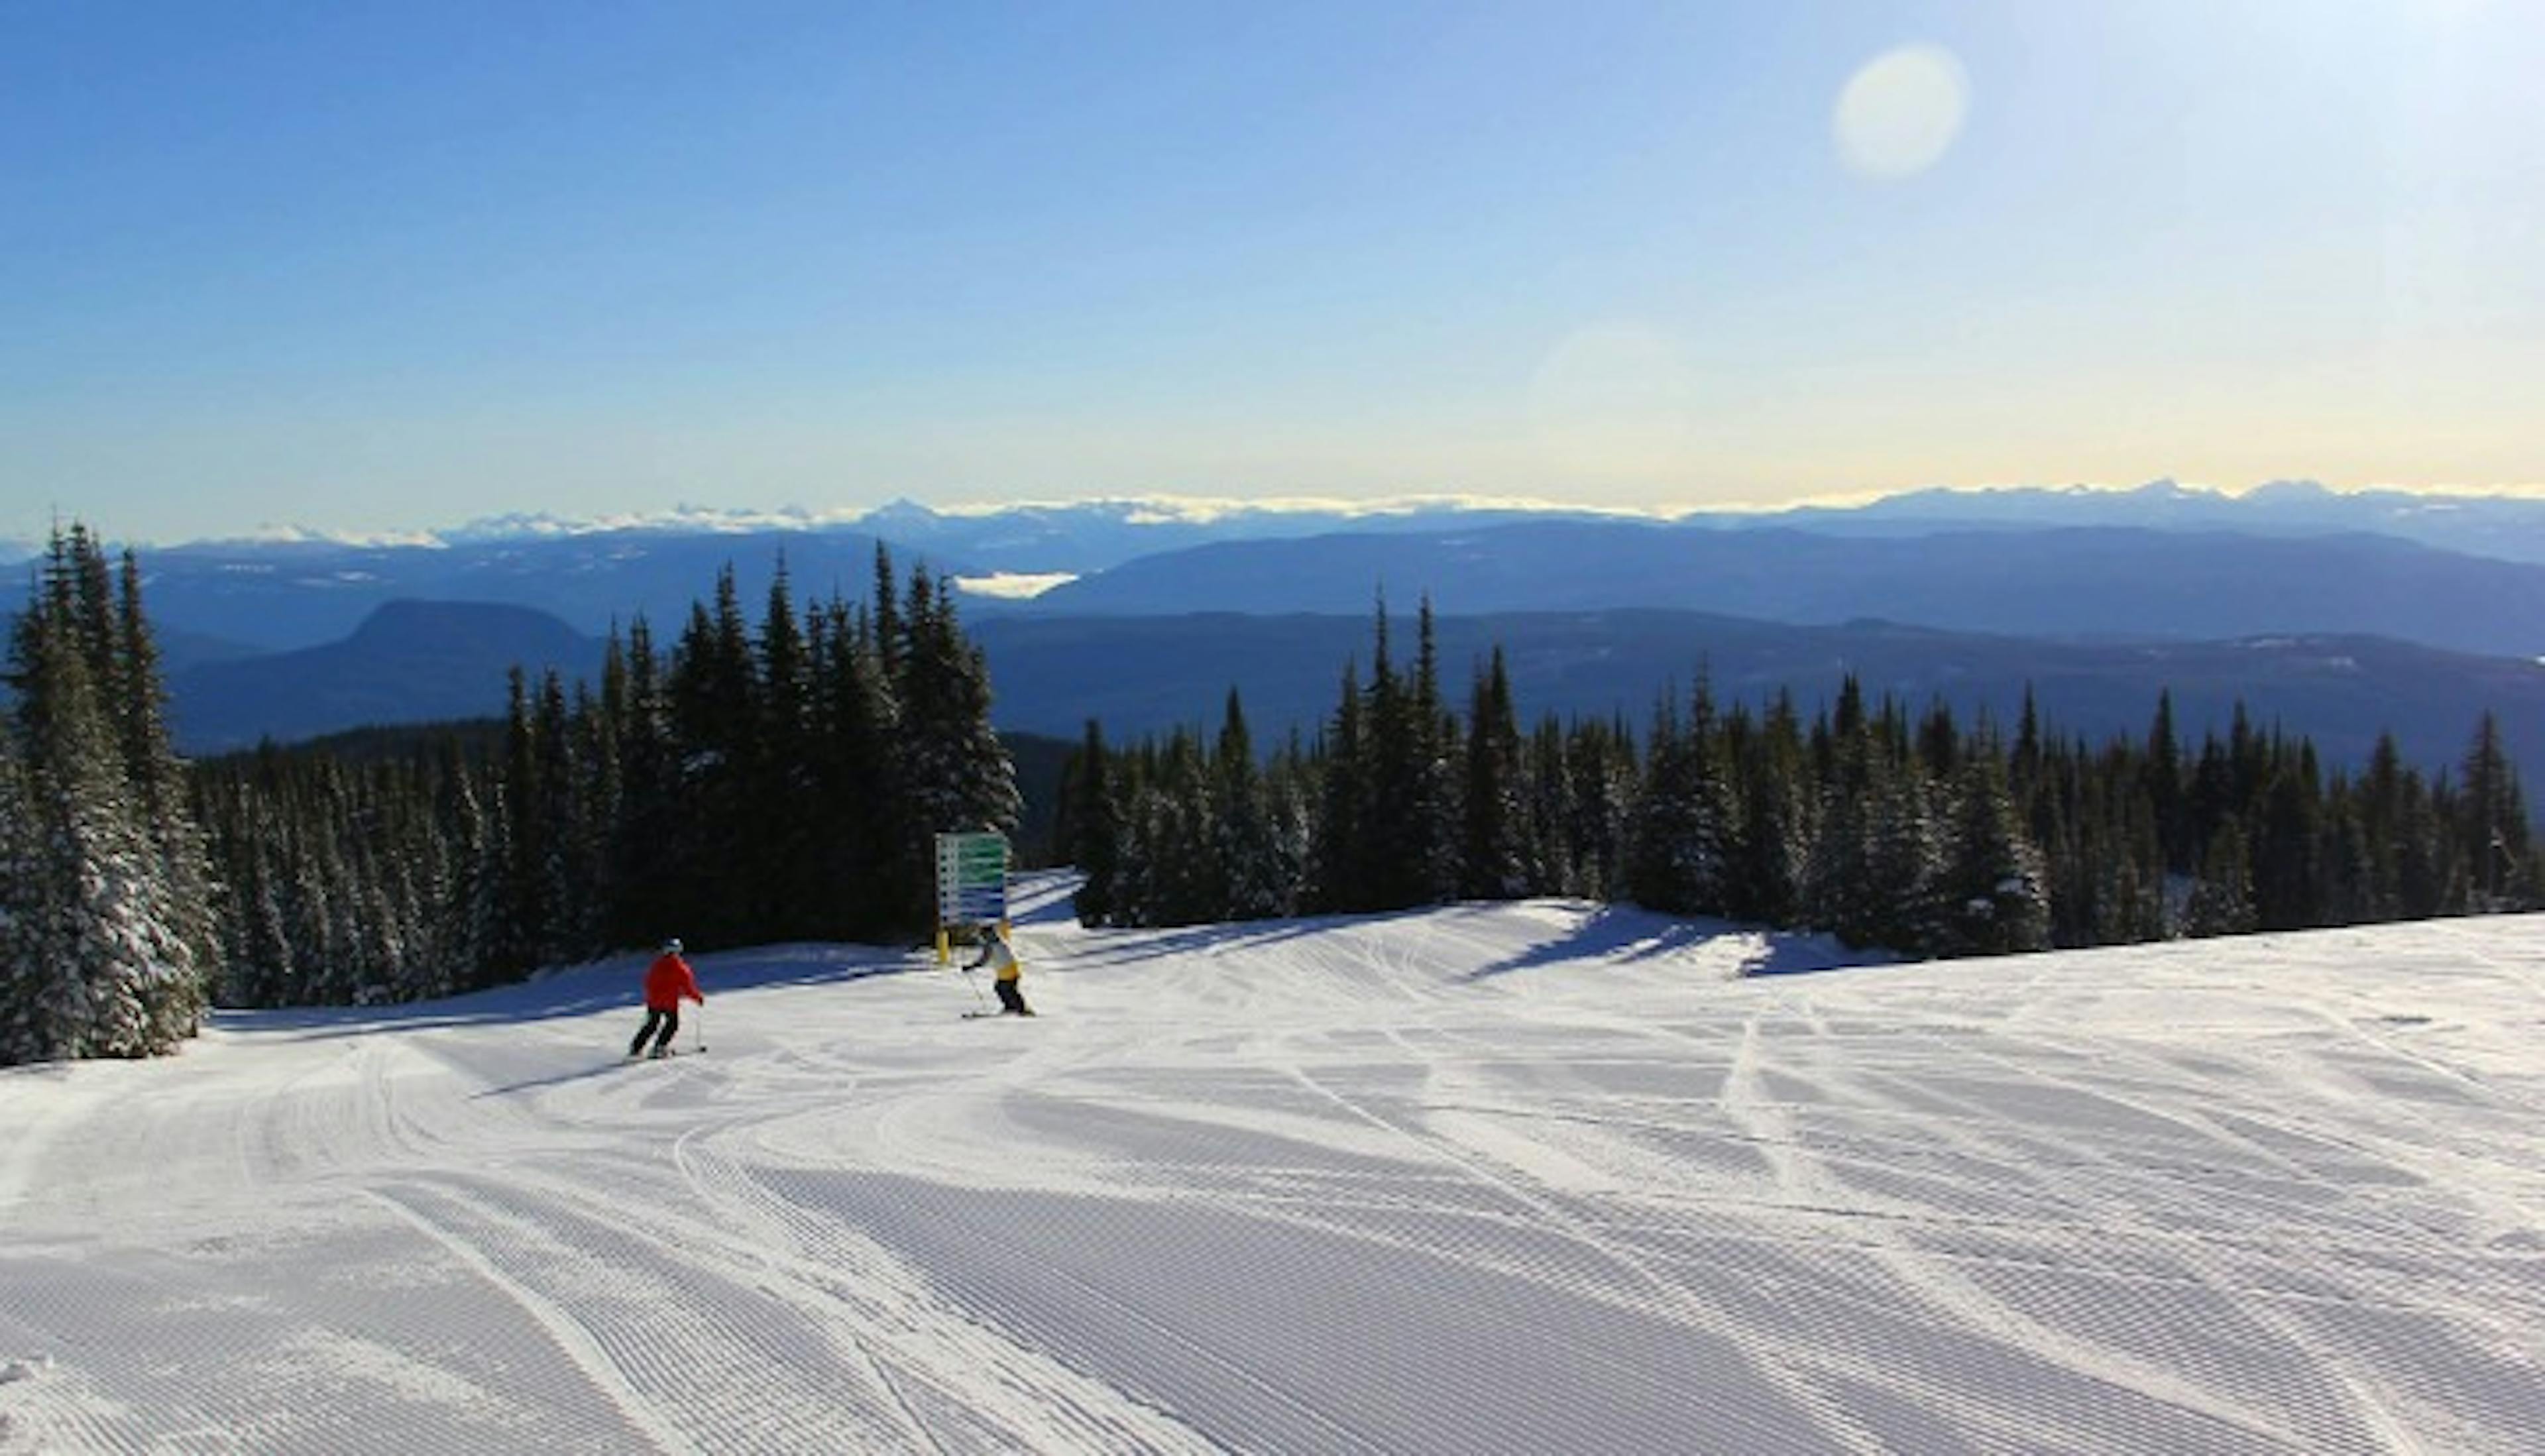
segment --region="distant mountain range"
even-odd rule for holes
[[[338,641],[381,604],[403,600],[494,602],[538,607],[593,635],[644,613],[660,632],[676,627],[727,563],[756,608],[782,558],[799,598],[867,591],[877,541],[889,543],[904,570],[917,564],[980,587],[975,612],[1352,611],[1430,596],[1438,609],[1460,613],[1652,607],[1824,624],[1868,617],[2005,634],[2196,638],[2292,631],[2363,631],[2474,652],[2545,653],[2545,549],[2524,561],[2512,547],[2545,536],[2545,501],[2359,496],[2286,485],[2232,498],[2160,483],[2131,492],[1952,492],[1894,498],[1859,509],[1655,521],[1577,511],[1429,504],[1386,515],[1260,507],[1212,512],[1123,501],[957,515],[901,504],[837,526],[735,529],[488,530],[426,544],[346,545],[306,540],[191,545],[149,552],[147,590],[155,620],[217,646],[273,652]],[[1046,576],[1065,583],[1029,601],[987,595],[990,577]],[[2435,535],[2479,536],[2487,552],[2431,546]]]
[[[349,544],[310,539],[196,544],[142,554],[182,741],[194,753],[361,726],[499,712],[508,665],[590,672],[605,632],[643,613],[666,646],[728,564],[755,621],[781,559],[798,600],[869,593],[875,550],[981,589],[963,608],[990,657],[1002,727],[1074,737],[1092,716],[1117,737],[1215,723],[1227,688],[1240,687],[1260,736],[1314,727],[1332,706],[1346,661],[1366,663],[1378,601],[1405,618],[1428,597],[1455,691],[1475,658],[1501,642],[1527,712],[1619,712],[1640,726],[1657,692],[1685,689],[1702,665],[1725,699],[1756,702],[1781,685],[1810,709],[1851,669],[1873,689],[2011,718],[2027,682],[2055,722],[2086,736],[2143,730],[2159,689],[2172,688],[2187,731],[2223,723],[2235,699],[2349,762],[2385,727],[2429,768],[2452,761],[2479,711],[2499,712],[2530,773],[2545,773],[2545,500],[2340,492],[2287,483],[2233,497],[2159,482],[2133,491],[1926,491],[1851,508],[1665,519],[1510,503],[1408,502],[1388,512],[1135,500],[943,513],[904,503],[842,521],[713,517],[594,528],[532,517],[481,525],[420,542]],[[1063,583],[1026,601],[987,594],[1001,576],[1048,576]]]
[[[2545,654],[2545,566],[2471,557],[2369,534],[2285,537],[2109,527],[1945,532],[1916,536],[1842,536],[1793,528],[1728,530],[1683,526],[1554,521],[1442,532],[1220,543],[1146,557],[1044,593],[1035,608],[1065,614],[1124,614],[1217,609],[1257,613],[1367,610],[1381,592],[1397,607],[1428,595],[1437,610],[1458,614],[1642,607],[1697,610],[1808,625],[1877,618],[1958,630],[2045,637],[2197,639],[2296,632],[2370,633],[2475,653]]]
[[[1721,703],[1763,705],[1783,689],[1807,715],[1832,699],[1845,674],[1919,710],[1939,699],[1967,718],[1986,712],[2011,732],[2028,688],[2050,726],[2093,741],[2146,730],[2160,692],[2171,690],[2183,734],[2225,729],[2240,701],[2258,727],[2307,733],[2333,766],[2362,763],[2380,732],[2393,732],[2410,761],[2430,769],[2453,765],[2482,711],[2499,713],[2510,751],[2537,782],[2545,782],[2545,667],[2369,638],[2315,635],[2180,644],[2057,643],[1868,622],[1803,627],[1682,611],[1624,610],[1437,617],[1435,637],[1446,693],[1461,706],[1475,671],[1501,646],[1523,717],[1618,716],[1639,733],[1664,695],[1683,700],[1703,674]],[[1215,734],[1228,691],[1238,689],[1260,743],[1315,734],[1336,705],[1347,665],[1365,684],[1373,661],[1372,615],[1196,613],[1127,617],[996,616],[974,623],[995,685],[994,721],[1009,731],[1074,740],[1092,717],[1118,743],[1186,727]],[[502,711],[510,666],[593,677],[603,644],[534,609],[478,604],[389,604],[340,644],[196,664],[170,674],[175,727],[187,752],[205,754],[383,724],[484,716]],[[1412,617],[1392,618],[1391,657],[1409,670],[1418,639]]]
[[[1792,527],[1837,534],[1918,534],[1958,527],[2117,526],[2269,534],[2375,533],[2471,554],[2545,563],[2545,497],[2336,490],[2312,481],[2278,481],[2236,495],[2161,479],[2129,490],[2092,487],[1941,488],[1905,492],[1847,506],[1804,506],[1774,511],[1658,512],[1535,502],[1433,496],[1370,501],[1230,501],[1164,496],[937,509],[902,500],[866,512],[715,512],[693,508],[655,516],[584,520],[524,513],[392,540],[338,540],[299,530],[281,538],[160,547],[154,550],[253,554],[267,550],[500,547],[598,536],[621,539],[844,533],[878,538],[984,570],[1030,573],[1103,571],[1136,557],[1215,541],[1430,530],[1546,520],[1630,520],[1730,529]],[[35,543],[0,538],[0,563],[37,552]]]
[[[1847,533],[1915,533],[1958,526],[2001,528],[2115,526],[2173,530],[2216,530],[2274,535],[2371,533],[2467,554],[2545,564],[2545,499],[2518,496],[2418,493],[2392,490],[2337,491],[2313,481],[2278,481],[2234,495],[2159,480],[2132,490],[2070,488],[1935,489],[1893,495],[1854,508],[1799,508],[1759,522]]]
[[[798,596],[866,595],[873,573],[876,538],[850,530],[685,534],[650,531],[611,531],[450,544],[345,545],[308,541],[192,545],[153,551],[143,558],[146,602],[154,622],[218,642],[267,651],[311,647],[342,639],[383,605],[403,601],[474,602],[534,607],[594,635],[643,614],[660,632],[676,632],[694,602],[708,599],[719,569],[732,566],[739,591],[756,618],[781,561]]]

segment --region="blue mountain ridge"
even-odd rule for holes
[[[2380,732],[2393,732],[2408,760],[2432,771],[2455,764],[2480,713],[2498,713],[2508,749],[2532,781],[2545,774],[2545,666],[2361,636],[2302,635],[2206,642],[2053,642],[1864,621],[1800,626],[1686,611],[1646,609],[1437,616],[1434,627],[1445,690],[1455,702],[1497,645],[1505,652],[1522,718],[1615,717],[1640,733],[1665,695],[1683,701],[1701,676],[1722,703],[1762,705],[1783,690],[1808,714],[1832,699],[1845,674],[1920,709],[1934,700],[2012,729],[2027,688],[2051,726],[2093,740],[2145,731],[2161,691],[2171,691],[2183,734],[2224,731],[2239,701],[2258,726],[2309,735],[2332,767],[2362,764]],[[1005,731],[1075,740],[1092,718],[1117,743],[1185,728],[1215,733],[1228,691],[1238,690],[1260,744],[1315,735],[1334,706],[1348,666],[1366,683],[1374,646],[1372,614],[1216,612],[1108,617],[1006,614],[972,622],[994,684],[993,721]],[[318,648],[199,664],[170,676],[173,719],[183,750],[198,755],[369,727],[500,714],[510,668],[596,676],[603,643],[540,611],[498,605],[403,603],[385,605],[350,638]],[[1400,614],[1389,625],[1397,666],[1410,666],[1416,622]]]

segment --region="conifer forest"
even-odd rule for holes
[[[2306,738],[2253,725],[2240,709],[2227,732],[2185,742],[2161,695],[2144,740],[2092,744],[2063,736],[2027,704],[2012,729],[1865,695],[1852,678],[1807,723],[1787,694],[1760,706],[1716,703],[1699,668],[1685,701],[1658,701],[1641,733],[1620,720],[1519,723],[1502,654],[1476,667],[1460,712],[1441,684],[1427,604],[1411,664],[1395,659],[1381,607],[1366,683],[1350,667],[1318,740],[1260,755],[1234,692],[1212,742],[1191,730],[1117,750],[1091,724],[1061,792],[1059,851],[1087,875],[1076,905],[1088,924],[1161,926],[1304,914],[1399,910],[1456,900],[1558,896],[1635,903],[1654,911],[1812,930],[1914,956],[1966,956],[2534,908],[2544,884],[2516,772],[2489,714],[2476,724],[2456,775],[2425,779],[2385,737],[2358,772],[2327,769]]]
[[[166,1054],[199,1029],[207,1008],[397,1003],[466,992],[678,934],[697,949],[792,940],[916,940],[933,927],[933,834],[1016,827],[1024,808],[1015,763],[991,725],[992,684],[944,581],[877,554],[869,599],[797,602],[781,569],[754,619],[725,571],[664,649],[641,617],[612,633],[598,684],[514,673],[503,722],[183,762],[174,750],[138,564],[75,525],[55,533],[11,635],[0,750],[0,1063]],[[1084,872],[1076,910],[1088,925],[1154,926],[1404,909],[1458,900],[1565,896],[1819,931],[1916,956],[1957,956],[2536,908],[2544,882],[2519,780],[2490,716],[2473,725],[2461,762],[2427,777],[2386,742],[2357,769],[2326,768],[2307,739],[2245,720],[2190,742],[2160,697],[2145,736],[2090,745],[2025,710],[2011,728],[1865,693],[1852,679],[1807,719],[1786,694],[1760,704],[1716,702],[1692,645],[1693,687],[1654,704],[1647,720],[1519,721],[1503,657],[1475,665],[1460,705],[1443,686],[1427,603],[1410,664],[1395,655],[1382,604],[1367,668],[1343,664],[1334,709],[1313,738],[1257,745],[1233,689],[1217,727],[1115,748],[1092,722],[1062,776],[1051,856]]]

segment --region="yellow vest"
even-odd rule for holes
[[[1012,949],[1005,941],[994,938],[988,948],[988,958],[996,979],[1002,981],[1015,981],[1021,978],[1022,965]]]

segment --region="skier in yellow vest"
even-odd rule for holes
[[[984,927],[980,953],[971,964],[972,968],[989,967],[993,970],[994,987],[1001,1003],[1003,1013],[1029,1016],[1034,1014],[1023,999],[1020,986],[1022,967],[1003,926]]]

